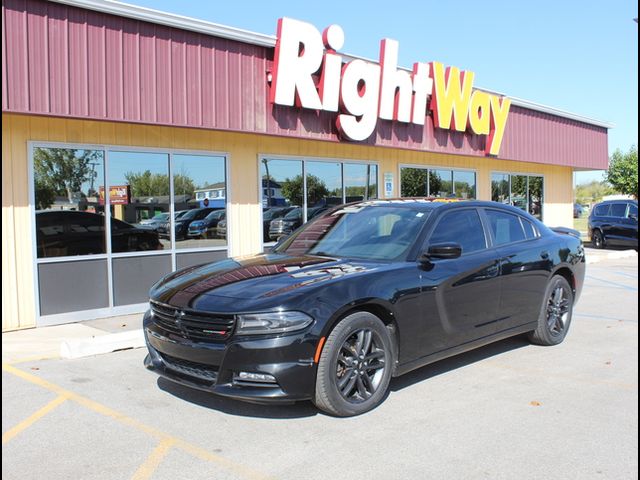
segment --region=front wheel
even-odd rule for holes
[[[592,244],[596,249],[600,249],[604,248],[605,244],[604,237],[601,231],[599,230],[593,230],[592,235]]]
[[[331,414],[343,417],[361,414],[378,406],[384,399],[390,382],[393,366],[393,348],[389,331],[379,318],[369,312],[357,312],[342,319],[328,336],[318,364],[314,402],[317,407]]]
[[[573,300],[573,292],[567,280],[561,276],[557,275],[552,278],[547,287],[544,300],[539,317],[537,329],[529,334],[529,338],[531,342],[539,345],[550,346],[559,344],[563,341],[567,333],[572,319]]]

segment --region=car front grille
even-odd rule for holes
[[[166,367],[176,372],[210,382],[215,382],[218,374],[218,367],[196,363],[181,359],[176,358],[162,353],[161,356]]]
[[[177,308],[172,306],[153,301],[150,304],[154,322],[160,328],[169,333],[197,342],[208,342],[225,340],[230,337],[233,332],[235,325],[235,319],[233,315],[227,314],[217,314]]]

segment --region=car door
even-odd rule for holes
[[[455,208],[442,214],[433,228],[426,241],[425,250],[430,246],[447,243],[459,243],[462,247],[462,256],[454,259],[435,259],[423,266],[422,281],[422,314],[425,327],[425,355],[449,348],[486,336],[494,331],[494,323],[499,316],[498,309],[500,297],[500,280],[499,261],[495,249],[488,248],[487,236],[477,208]]]
[[[553,245],[550,240],[540,237],[532,222],[520,215],[495,209],[486,208],[484,213],[493,243],[500,257],[500,268],[502,281],[499,308],[499,318],[495,326],[497,332],[520,326],[537,320],[539,314],[552,266]]]
[[[625,244],[628,239],[627,234],[627,225],[626,220],[627,204],[623,202],[612,203],[610,210],[608,221],[608,225],[605,232],[606,239],[617,244]]]
[[[636,204],[628,203],[626,212],[621,225],[621,232],[625,245],[636,247],[638,246],[638,208]]]

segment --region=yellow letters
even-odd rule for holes
[[[491,94],[491,123],[489,136],[487,138],[485,152],[491,155],[498,155],[503,138],[511,102],[507,97],[501,98]]]
[[[461,72],[457,67],[448,67],[445,72],[443,64],[436,62],[431,62],[431,69],[433,80],[433,92],[430,107],[434,114],[434,123],[437,128],[452,129],[459,131],[465,131],[467,124],[468,111],[474,79],[474,72]]]

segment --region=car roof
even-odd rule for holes
[[[632,203],[637,205],[639,201],[632,199],[615,199],[611,200],[606,200],[598,203],[597,205],[607,204],[618,203]]]

